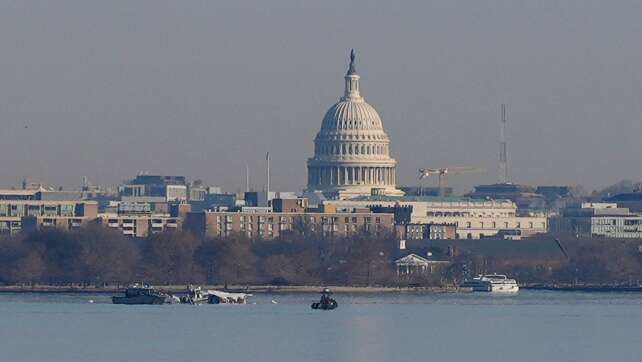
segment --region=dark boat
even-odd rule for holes
[[[125,290],[125,296],[113,296],[112,299],[113,304],[142,305],[155,305],[176,303],[175,297],[157,290],[149,286],[145,286],[133,285]]]
[[[335,299],[331,298],[331,294],[332,294],[328,288],[325,288],[322,292],[320,301],[318,302],[313,303],[311,306],[312,309],[331,310],[338,308],[338,304]]]

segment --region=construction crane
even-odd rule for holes
[[[472,167],[444,167],[442,168],[429,168],[419,169],[419,179],[422,180],[430,176],[437,175],[438,177],[438,188],[440,196],[443,196],[443,194],[447,185],[447,175],[453,175],[466,173],[481,172],[485,172],[485,170],[480,168]]]

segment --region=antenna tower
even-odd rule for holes
[[[506,104],[501,104],[500,143],[499,166],[499,182],[503,184],[511,182],[510,181],[508,174],[507,148],[506,133],[507,115],[506,108]]]

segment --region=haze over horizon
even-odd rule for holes
[[[306,182],[305,160],[313,154],[313,141],[325,112],[343,93],[343,80],[351,47],[357,50],[357,69],[362,78],[362,95],[378,110],[391,141],[392,156],[398,161],[398,185],[416,185],[419,167],[472,166],[485,168],[488,172],[451,177],[450,184],[462,192],[477,184],[497,181],[499,104],[508,103],[508,140],[510,176],[515,183],[584,185],[590,191],[626,179],[642,180],[642,33],[641,2],[563,1],[526,2],[426,1],[389,2],[329,1],[305,4],[280,0],[268,2],[254,0],[219,3],[203,1],[129,1],[89,2],[65,0],[54,2],[6,1],[0,4],[0,118],[4,130],[0,136],[0,186],[17,185],[23,177],[56,185],[79,186],[84,175],[97,184],[116,184],[140,171],[164,174],[180,174],[234,191],[244,188],[246,162],[251,169],[252,183],[257,189],[263,187],[265,151],[271,152],[273,189],[288,191],[302,190]]]

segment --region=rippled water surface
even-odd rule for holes
[[[389,295],[338,295],[339,309],[332,311],[312,311],[309,305],[318,296],[310,294],[264,294],[253,297],[249,305],[201,305],[127,306],[110,304],[109,295],[35,294],[0,294],[0,361],[373,361],[642,361],[642,293],[583,293],[524,291],[515,296],[492,296],[487,294]]]

